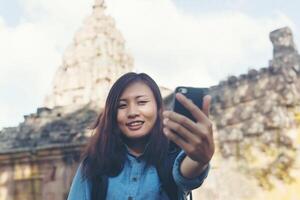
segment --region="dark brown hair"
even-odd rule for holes
[[[137,73],[130,72],[120,77],[114,84],[108,94],[103,112],[99,116],[94,126],[94,135],[91,137],[84,155],[82,165],[82,173],[84,177],[91,180],[93,184],[99,184],[95,178],[95,177],[108,176],[116,176],[122,171],[126,157],[126,148],[122,140],[122,134],[117,124],[117,113],[119,100],[123,92],[130,84],[138,82],[146,84],[152,90],[157,106],[157,119],[149,135],[149,140],[144,155],[147,166],[152,165],[159,167],[167,154],[169,143],[162,130],[163,127],[162,122],[162,114],[163,106],[161,94],[159,88],[155,82],[151,77],[144,73],[137,74]],[[96,196],[92,193],[92,199],[100,199]]]

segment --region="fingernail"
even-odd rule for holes
[[[179,98],[177,97],[182,98],[186,98],[185,95],[184,95],[181,93],[176,93],[176,97]]]
[[[164,117],[167,117],[168,116],[170,111],[164,111],[163,114]]]
[[[168,118],[164,118],[163,123],[165,126],[167,124]]]
[[[168,135],[168,131],[167,128],[163,128],[163,131],[165,135]]]
[[[210,95],[206,95],[202,98],[204,99],[205,98],[209,100],[213,99],[212,98]]]

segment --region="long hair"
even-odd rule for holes
[[[84,177],[91,180],[92,184],[99,184],[99,179],[96,177],[107,176],[117,176],[122,170],[124,166],[127,151],[122,139],[122,134],[117,123],[117,116],[119,100],[124,90],[132,83],[139,82],[146,84],[150,88],[154,95],[157,106],[157,117],[154,125],[149,134],[149,140],[144,155],[146,166],[152,165],[158,167],[162,165],[162,162],[167,154],[169,145],[168,139],[166,137],[163,133],[162,116],[163,104],[161,94],[159,88],[155,82],[151,77],[144,73],[137,74],[137,73],[130,72],[123,75],[114,83],[107,97],[103,112],[100,114],[94,126],[94,134],[91,138],[83,155],[82,170]],[[99,194],[92,190],[92,200],[99,199]]]

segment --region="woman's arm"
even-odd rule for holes
[[[201,186],[208,174],[210,167],[209,165],[204,169],[203,170],[198,176],[192,178],[183,176],[180,168],[183,161],[186,157],[186,155],[184,151],[181,151],[176,158],[173,166],[172,173],[174,180],[176,184],[182,192],[187,192],[192,190]]]
[[[188,118],[175,112],[169,111],[164,111],[164,132],[168,138],[174,142],[184,150],[187,156],[183,159],[180,165],[180,171],[183,176],[187,178],[194,178],[200,175],[207,167],[214,153],[214,146],[213,137],[212,122],[208,119],[211,99],[209,95],[205,96],[203,100],[203,109],[201,110],[190,100],[181,94],[176,94],[176,97],[179,102],[190,111],[197,121],[195,122]]]

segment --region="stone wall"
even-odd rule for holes
[[[215,138],[218,148],[212,163],[213,167],[206,185],[197,191],[198,198],[203,197],[207,199],[269,199],[268,194],[274,193],[271,199],[280,199],[279,193],[273,192],[284,190],[290,195],[294,193],[289,190],[290,185],[295,185],[292,187],[300,187],[299,154],[299,149],[300,143],[296,141],[299,136],[299,124],[296,118],[299,112],[300,96],[300,58],[293,41],[291,30],[287,27],[271,32],[270,38],[274,46],[273,58],[269,63],[269,67],[256,70],[250,70],[247,74],[243,74],[238,77],[232,76],[216,85],[210,88],[213,99],[211,115],[215,125]],[[293,197],[288,197],[285,199],[293,199]]]
[[[35,149],[37,151],[15,151],[0,155],[0,200],[41,200],[39,199],[48,200],[65,200],[67,196],[71,182],[78,165],[81,149],[82,151],[83,146],[71,145],[66,146]]]

